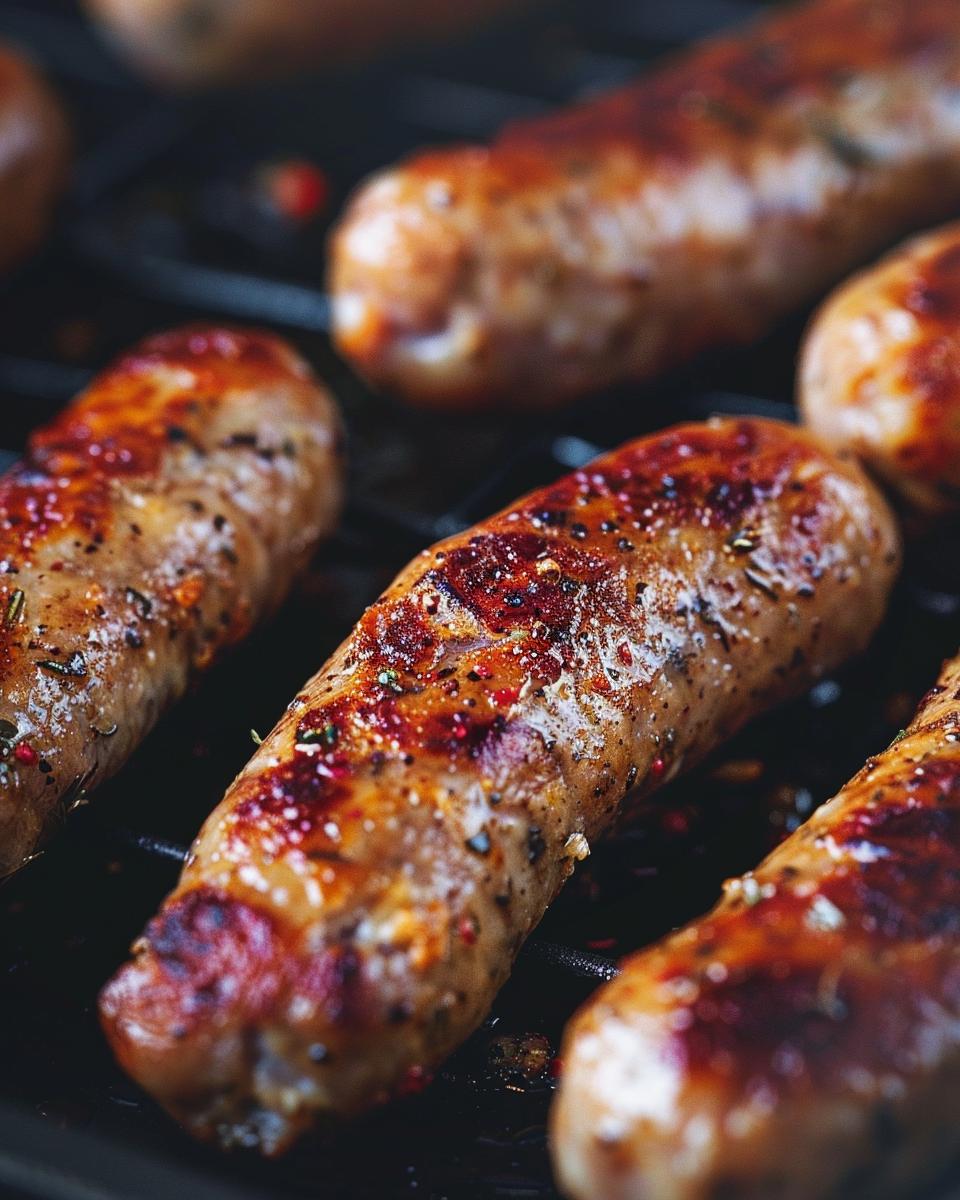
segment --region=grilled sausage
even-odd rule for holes
[[[351,1114],[388,1097],[430,1069],[482,1021],[521,944],[588,846],[617,821],[633,786],[646,794],[756,714],[864,646],[881,615],[898,559],[896,535],[889,513],[858,467],[834,460],[804,433],[772,421],[720,420],[675,429],[627,445],[416,558],[363,617],[350,638],[296,698],[201,831],[179,885],[101,998],[103,1025],[123,1066],[195,1134],[277,1151],[321,1113]]]
[[[633,86],[549,117],[509,126],[491,146],[444,149],[415,157],[360,188],[334,238],[331,282],[338,347],[368,377],[423,405],[549,404],[616,381],[645,379],[708,348],[757,338],[780,316],[816,295],[858,261],[902,233],[947,216],[960,203],[960,131],[954,99],[960,80],[960,0],[810,0],[732,36],[707,43]]]
[[[916,512],[930,518],[955,513],[960,505],[960,224],[954,224],[910,242],[838,290],[822,308],[811,326],[801,357],[798,398],[806,423],[833,446],[852,450]]]
[[[280,341],[266,335],[217,329],[193,329],[153,337],[113,365],[57,418],[32,436],[24,459],[0,481],[0,874],[21,865],[79,795],[120,767],[169,703],[182,694],[192,676],[278,604],[318,539],[336,517],[341,484],[335,407],[301,360]]]
[[[33,251],[48,228],[54,206],[65,184],[69,152],[69,139],[65,120],[58,101],[44,81],[21,57],[6,47],[0,46],[0,271],[10,268]]]
[[[217,0],[86,0],[87,6],[110,39],[154,77],[165,83],[185,87],[248,81],[322,63],[335,64],[367,58],[399,44],[411,45],[468,29],[494,12],[510,8],[510,0],[409,0],[402,4],[385,0]]]
[[[552,1148],[560,1184],[568,1195],[586,1200],[706,1200],[725,1196],[774,1200],[883,1199],[916,1194],[921,1181],[960,1149],[954,1106],[960,1071],[960,663],[951,661],[906,731],[752,873],[727,883],[722,901],[710,914],[625,963],[620,976],[588,1002],[566,1034],[563,1083],[552,1116]]]

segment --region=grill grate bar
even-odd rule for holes
[[[311,332],[327,332],[329,327],[329,302],[324,292],[304,286],[168,257],[119,242],[111,231],[94,218],[79,222],[73,233],[73,242],[80,255],[154,297],[194,309],[202,309],[245,319],[275,324]]]
[[[74,172],[71,189],[71,197],[74,205],[81,208],[105,196],[121,184],[128,181],[174,145],[186,133],[185,106],[165,101],[154,105],[123,126],[111,137],[91,150],[78,165]]]
[[[588,951],[534,937],[526,942],[520,952],[522,958],[556,968],[574,976],[603,982],[614,978],[619,970],[614,960]],[[123,826],[101,824],[97,827],[105,835],[149,856],[182,864],[186,861],[189,851],[188,847],[161,837],[139,832]]]

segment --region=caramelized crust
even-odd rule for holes
[[[47,230],[55,204],[65,184],[69,154],[69,139],[65,119],[57,99],[32,67],[6,47],[0,45],[0,271],[7,269],[32,253]]]
[[[714,912],[625,963],[619,977],[599,992],[576,1017],[566,1035],[564,1077],[552,1120],[554,1161],[565,1193],[588,1200],[698,1200],[726,1196],[808,1200],[909,1195],[959,1149],[953,1102],[960,1081],[960,659],[954,659],[921,705],[911,727],[753,872],[729,882]]]
[[[338,66],[347,61],[358,61],[402,45],[414,45],[471,28],[498,11],[512,7],[509,0],[265,0],[86,0],[86,6],[110,39],[160,82],[185,87],[252,81],[319,64]]]
[[[552,404],[595,387],[651,376],[712,346],[750,341],[891,238],[950,213],[960,198],[960,127],[954,98],[960,81],[960,0],[811,0],[681,56],[641,82],[568,111],[508,127],[490,147],[464,147],[424,153],[376,177],[356,194],[334,238],[331,275],[337,341],[343,353],[369,378],[423,405]]]
[[[195,1134],[277,1151],[322,1113],[351,1114],[398,1093],[438,1062],[482,1021],[520,946],[591,841],[624,817],[624,794],[647,795],[761,710],[799,689],[865,644],[880,618],[899,557],[892,519],[858,467],[828,457],[805,433],[770,421],[718,420],[635,441],[418,556],[362,618],[350,638],[298,695],[201,831],[181,881],[101,999],[103,1024],[123,1066]]]
[[[929,516],[947,515],[960,508],[960,224],[953,224],[908,243],[838,290],[821,309],[810,329],[801,358],[798,399],[808,425],[836,447],[852,450],[914,509]]]
[[[211,328],[179,331],[152,338],[114,364],[56,419],[33,435],[24,458],[0,482],[0,874],[19,866],[82,793],[118,769],[171,701],[181,696],[192,676],[278,604],[318,539],[336,519],[341,486],[337,418],[332,402],[292,350],[268,335]]]

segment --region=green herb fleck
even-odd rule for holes
[[[7,607],[5,615],[4,624],[6,628],[12,628],[19,620],[23,610],[25,598],[25,592],[21,589],[16,589],[12,594]]]
[[[77,651],[70,655],[69,659],[64,663],[54,660],[39,660],[36,665],[41,668],[64,677],[81,678],[87,676],[87,666],[85,658],[81,652]]]
[[[377,677],[378,683],[397,694],[401,694],[404,690],[398,681],[398,675],[396,671],[392,669],[387,669],[380,672]]]
[[[251,728],[249,732],[251,738],[253,742],[256,746],[260,746],[263,740],[261,736],[255,729]]]

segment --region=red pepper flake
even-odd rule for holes
[[[476,676],[478,679],[483,680],[491,678],[493,674],[492,670],[488,665],[477,663],[472,668],[472,674]]]
[[[419,1094],[432,1082],[433,1074],[421,1065],[414,1065],[409,1068],[397,1086],[397,1095],[401,1097]]]
[[[659,756],[653,760],[650,769],[650,774],[656,777],[662,776],[666,769],[666,764],[663,758]]]
[[[329,202],[331,189],[326,173],[315,164],[307,160],[292,159],[269,166],[263,176],[263,187],[270,204],[280,215],[288,220],[300,223],[308,223],[324,210]]]
[[[459,740],[465,739],[468,734],[468,729],[465,722],[465,718],[463,714],[457,713],[454,717],[454,722],[452,730],[453,736]]]
[[[461,919],[458,928],[459,935],[464,944],[471,946],[475,944],[477,940],[477,926],[474,918],[467,916]]]
[[[519,696],[519,689],[507,687],[495,690],[492,695],[495,704],[502,706],[511,705],[515,703]]]
[[[16,747],[14,751],[14,756],[18,761],[27,766],[33,766],[38,762],[39,756],[35,749],[27,743],[21,742]]]
[[[618,657],[621,663],[626,666],[632,666],[633,660],[631,649],[628,643],[624,642],[617,647]]]
[[[690,823],[686,814],[678,810],[671,810],[664,814],[662,823],[664,828],[668,833],[676,835],[683,835],[689,833]]]

